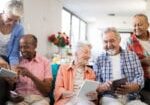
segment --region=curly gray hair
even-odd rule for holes
[[[23,2],[20,0],[9,0],[6,4],[4,8],[4,12],[10,14],[21,17],[23,14]]]
[[[91,49],[92,48],[91,44],[87,41],[78,41],[76,46],[75,51],[76,52],[82,48],[87,46],[88,47]]]

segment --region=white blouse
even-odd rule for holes
[[[77,69],[75,73],[75,76],[73,86],[74,87],[73,90],[75,94],[77,94],[81,87],[84,81],[84,70],[82,69]]]
[[[7,51],[8,53],[7,49],[8,41],[9,43],[11,34],[9,34],[5,35],[0,32],[0,55],[8,56],[7,55]]]

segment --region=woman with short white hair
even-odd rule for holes
[[[18,64],[19,60],[19,39],[22,34],[23,36],[23,31],[24,31],[22,26],[19,21],[23,14],[23,5],[21,1],[12,0],[7,2],[5,7],[3,13],[0,14],[0,59],[0,65],[6,67],[8,67],[8,63],[9,64],[12,66]]]
[[[15,0],[11,0],[7,2],[4,8],[3,14],[2,12],[0,15],[0,67],[9,68],[11,67],[12,68],[16,66],[19,62],[19,40],[21,36],[22,34],[23,36],[24,31],[23,27],[20,23],[20,18],[22,17],[23,13],[23,3],[20,1]],[[9,94],[9,87],[7,86],[9,81],[6,81],[4,78],[0,77],[0,90],[2,90],[4,91],[0,91],[0,105],[4,105],[7,100],[8,100]],[[10,82],[12,82],[11,80]]]
[[[75,53],[73,61],[71,64],[65,64],[61,65],[58,72],[56,81],[54,94],[55,98],[55,105],[95,105],[90,100],[78,98],[77,95],[82,85],[82,84],[85,80],[86,79],[91,80],[95,80],[95,74],[93,70],[89,67],[87,65],[90,58],[91,52],[91,45],[88,43],[82,42],[78,42],[77,46],[75,50]]]

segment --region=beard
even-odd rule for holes
[[[108,49],[106,52],[110,55],[112,56],[116,54],[116,51],[113,49]]]

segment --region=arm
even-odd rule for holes
[[[135,72],[133,72],[135,77],[134,76],[134,81],[133,79],[132,83],[139,85],[140,88],[139,89],[143,88],[144,84],[144,76],[143,67],[142,69],[141,63],[137,55],[135,54],[132,56],[134,57],[134,61],[132,61],[132,64]]]
[[[132,69],[131,68],[129,72],[131,75],[129,76],[132,76],[133,80],[131,81],[130,81],[124,85],[121,85],[121,87],[117,89],[117,93],[122,94],[126,94],[134,92],[136,92],[141,91],[139,90],[143,87],[144,83],[143,69],[142,69],[140,61],[136,55],[135,54],[134,52],[132,55],[133,56],[128,56],[132,59],[129,60],[130,64],[131,65],[133,66],[131,67]],[[132,72],[134,74],[131,74]]]
[[[8,44],[8,52],[10,65],[13,66],[17,64],[19,64],[19,40],[21,36],[22,36],[24,32],[24,28],[22,27],[23,26],[17,23],[14,27],[11,33],[11,38]]]
[[[141,63],[144,64],[149,65],[150,67],[150,56],[148,57],[144,57],[146,58],[141,59]]]
[[[31,79],[35,84],[35,85],[40,92],[45,96],[47,96],[49,91],[50,91],[50,84],[52,80],[52,78],[46,78],[43,80],[41,80],[37,77],[31,73],[30,72],[27,68],[17,66],[19,67],[15,68],[17,69],[18,73],[19,74],[23,76],[27,76],[27,77],[31,78]]]
[[[140,85],[139,85],[136,83],[126,83],[125,85],[121,85],[121,87],[118,87],[116,91],[118,94],[126,94],[136,92],[140,90]]]
[[[100,84],[97,89],[97,92],[102,93],[106,91],[112,90],[111,89],[112,81],[107,81],[107,82]]]
[[[64,85],[65,85],[64,76],[65,76],[63,72],[64,72],[63,69],[67,70],[64,68],[66,67],[62,67],[62,65],[61,65],[58,72],[55,84],[54,97],[55,95],[55,101],[57,101],[62,98],[69,97],[71,97],[73,94],[74,93],[66,89]]]
[[[50,91],[50,86],[52,79],[53,78],[49,78],[42,80],[44,81],[39,80],[36,76],[32,75],[30,77],[34,82],[38,90],[45,96],[47,96]]]

